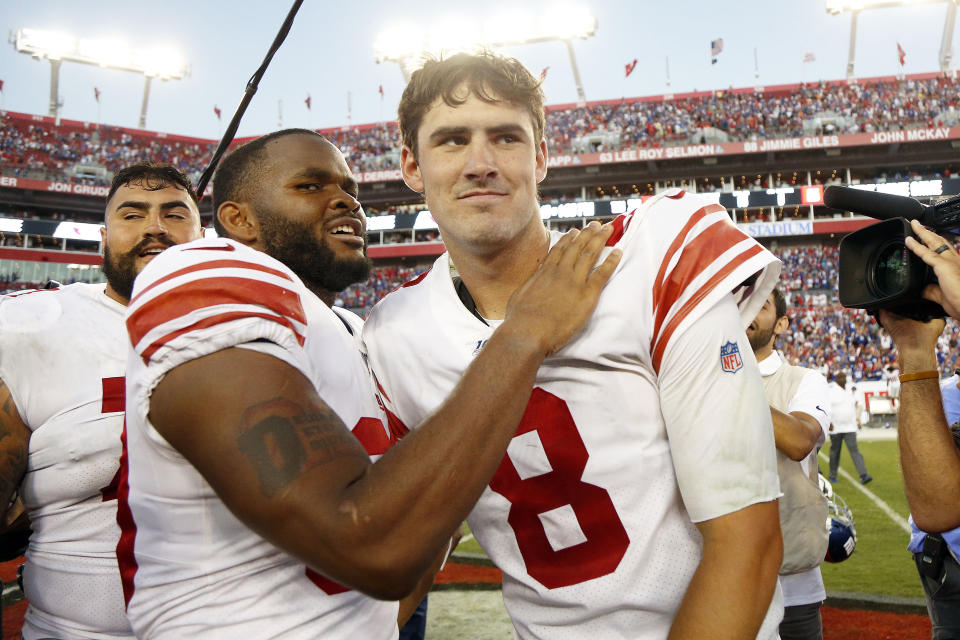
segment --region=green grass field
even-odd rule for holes
[[[827,591],[848,591],[899,596],[923,597],[923,593],[911,555],[906,549],[910,536],[865,495],[842,478],[834,486],[835,491],[844,498],[854,514],[858,537],[856,550],[852,557],[843,563],[823,563],[822,572]],[[903,487],[896,441],[861,441],[859,445],[868,469],[875,480],[866,487],[896,512],[906,518],[909,512]],[[841,458],[841,467],[857,479],[856,470],[848,454],[844,451]],[[820,453],[829,456],[829,442]],[[821,457],[821,469],[826,472],[828,465]]]
[[[911,555],[906,549],[910,536],[869,498],[850,484],[849,480],[842,477],[834,487],[836,492],[844,498],[854,515],[858,536],[857,547],[852,557],[844,562],[835,564],[825,563],[821,566],[827,591],[836,591],[916,597],[923,596]],[[875,479],[866,488],[906,519],[908,511],[898,459],[896,442],[891,440],[863,441],[859,443],[869,471]],[[483,553],[480,547],[473,538],[459,544],[459,552]],[[856,479],[857,474],[848,453],[844,450],[840,465]],[[825,473],[828,468],[827,462],[821,458],[820,467]],[[821,453],[828,456],[830,445],[828,441]]]

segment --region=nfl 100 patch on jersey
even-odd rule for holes
[[[738,342],[730,341],[722,345],[720,351],[720,358],[722,371],[730,373],[734,373],[743,367],[743,362],[741,357]]]

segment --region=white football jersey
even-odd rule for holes
[[[120,532],[116,520],[116,479],[121,449],[127,343],[123,320],[124,306],[105,295],[105,285],[78,283],[55,290],[28,291],[0,298],[0,377],[10,390],[22,419],[31,431],[27,471],[19,490],[33,527],[24,572],[24,590],[29,603],[23,630],[23,638],[133,638],[124,613],[122,592],[115,551]]]
[[[155,258],[138,277],[126,322],[133,350],[129,354],[127,385],[128,406],[125,450],[119,490],[122,537],[118,552],[131,624],[140,638],[307,639],[347,638],[396,639],[397,602],[380,602],[329,580],[251,531],[229,511],[198,471],[153,428],[148,419],[150,394],[165,374],[178,365],[226,348],[241,346],[273,355],[295,367],[314,383],[318,393],[373,454],[382,453],[391,443],[369,373],[345,321],[313,295],[288,268],[265,254],[221,238],[177,245]]]
[[[743,329],[774,286],[780,266],[776,258],[733,226],[723,208],[680,193],[655,198],[634,213],[618,218],[609,245],[623,248],[624,255],[585,328],[540,367],[526,412],[499,468],[468,519],[471,531],[503,573],[503,600],[522,639],[665,638],[702,553],[702,539],[694,524],[779,496],[771,420],[759,374]],[[446,398],[494,330],[460,301],[446,253],[427,273],[386,296],[367,319],[363,335],[371,364],[390,410],[406,425],[416,426]],[[761,637],[775,637],[783,603],[776,599]],[[756,274],[760,276],[745,288],[740,285]]]

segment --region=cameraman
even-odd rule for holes
[[[898,353],[901,383],[898,439],[906,493],[911,512],[918,527],[926,532],[943,532],[960,526],[960,452],[955,445],[941,405],[938,364],[935,350],[938,338],[946,325],[941,318],[921,323],[881,309],[878,319],[894,340]],[[939,283],[926,286],[924,297],[940,304],[951,317],[960,319],[960,256],[944,238],[926,229],[918,221],[912,221],[913,231],[922,242],[908,237],[906,245],[935,271]]]

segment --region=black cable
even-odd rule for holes
[[[213,174],[220,160],[233,140],[241,120],[247,108],[258,88],[259,83],[264,75],[273,57],[284,41],[287,36],[303,0],[295,0],[262,63],[247,83],[243,96],[237,109],[215,151],[209,164],[201,175],[197,183],[196,188],[198,198],[203,199],[203,193]]]

